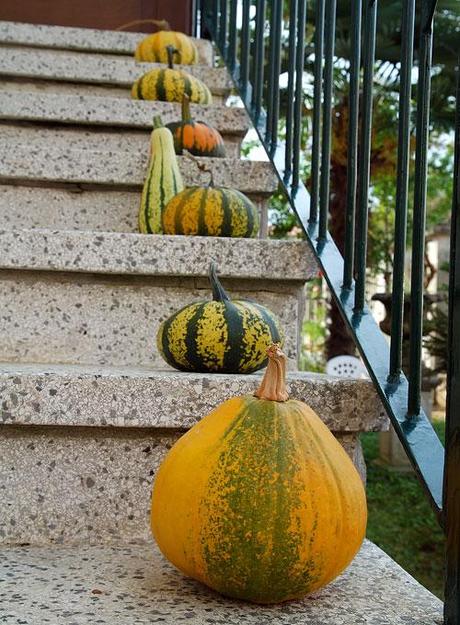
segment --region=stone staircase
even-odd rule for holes
[[[269,163],[240,160],[240,144],[250,124],[243,110],[224,106],[232,85],[224,69],[214,67],[211,43],[197,40],[202,63],[191,70],[206,81],[214,96],[214,106],[206,108],[206,120],[219,128],[228,148],[228,159],[206,159],[216,181],[242,190],[260,206],[261,238],[252,240],[138,235],[137,213],[145,171],[152,116],[159,113],[166,122],[180,117],[179,104],[131,101],[128,89],[134,80],[151,66],[134,62],[132,54],[141,34],[4,23],[0,24],[0,366],[0,489],[2,504],[0,512],[0,563],[0,622],[5,623],[85,625],[95,623],[127,624],[159,622],[282,624],[430,624],[441,621],[441,603],[368,541],[346,574],[311,599],[267,609],[228,601],[177,574],[158,554],[149,533],[149,499],[156,468],[167,450],[184,431],[226,398],[253,391],[261,376],[186,374],[168,368],[155,350],[155,335],[160,322],[186,303],[209,297],[207,273],[210,258],[217,262],[225,286],[233,294],[256,299],[276,312],[285,326],[290,393],[315,408],[353,459],[364,478],[365,474],[358,433],[387,428],[386,417],[369,381],[340,379],[297,371],[306,282],[318,272],[306,242],[267,240],[267,201],[277,184]],[[185,185],[209,180],[189,158],[179,158]],[[199,118],[205,109],[192,107]]]

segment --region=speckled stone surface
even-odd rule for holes
[[[278,285],[273,284],[271,288],[276,290],[293,281],[304,282],[317,275],[317,268],[307,242],[299,240],[256,239],[146,235],[130,233],[97,233],[79,231],[27,230],[0,230],[0,268],[76,272],[162,276],[207,276],[211,258],[217,263],[221,276],[228,278],[267,280],[278,281]]]
[[[86,275],[71,273],[42,273],[26,271],[22,272],[7,272],[0,274],[0,361],[107,365],[138,365],[164,369],[164,362],[156,348],[156,336],[160,323],[188,303],[212,299],[208,281],[171,277],[154,279],[129,275],[122,276]],[[271,284],[261,281],[251,281],[246,286],[239,280],[228,282],[229,291],[234,298],[252,299],[266,306],[277,315],[286,335],[284,348],[291,365],[296,367],[304,302],[303,287]]]
[[[0,620],[6,625],[90,625],[141,625],[157,623],[203,625],[442,625],[442,603],[408,574],[381,550],[366,540],[359,553],[344,573],[323,589],[305,599],[276,606],[260,606],[226,599],[197,582],[184,577],[163,558],[152,541],[142,544],[99,547],[7,548],[2,551],[2,576],[5,580],[1,592]]]
[[[102,144],[98,150],[77,149],[70,147],[54,147],[44,140],[41,146],[29,146],[23,143],[11,140],[2,142],[0,149],[0,180],[17,181],[39,181],[117,186],[132,186],[141,187],[145,181],[148,159],[148,142],[146,149],[141,153],[105,150]],[[241,191],[261,195],[269,196],[277,189],[277,180],[270,162],[245,160],[226,158],[208,158],[197,159],[213,171],[215,185],[237,188]],[[199,170],[196,163],[188,156],[178,156],[178,162],[185,186],[209,184],[210,174]]]
[[[0,91],[5,92],[11,92],[51,94],[87,95],[108,98],[116,98],[119,100],[127,100],[131,101],[130,91],[125,87],[110,85],[87,83],[76,83],[52,80],[33,80],[33,78],[24,79],[24,78],[5,77],[0,74]],[[213,105],[220,104],[224,102],[223,96],[213,95]]]
[[[0,141],[13,141],[28,145],[29,148],[42,149],[45,144],[52,144],[54,149],[67,150],[70,145],[74,149],[78,149],[98,151],[102,147],[108,152],[116,151],[127,152],[133,154],[141,154],[149,150],[150,132],[145,130],[126,128],[111,128],[100,126],[96,127],[80,126],[59,126],[51,128],[40,125],[0,123]],[[223,135],[226,151],[226,158],[240,159],[240,152],[241,138],[236,135]]]
[[[168,102],[153,102],[134,100],[121,100],[117,98],[103,98],[95,96],[54,94],[50,93],[41,94],[32,92],[28,94],[21,92],[0,92],[0,119],[69,124],[83,124],[137,128],[151,131],[153,115],[161,115],[164,124],[179,120],[181,116],[180,104]],[[196,120],[202,119],[219,130],[222,134],[244,136],[250,125],[248,117],[244,109],[240,108],[220,106],[205,107],[191,104],[191,113]]]
[[[26,542],[33,544],[89,542],[95,544],[120,540],[136,540],[149,538],[148,520],[152,485],[157,468],[170,447],[183,432],[172,429],[85,428],[4,426],[0,430],[0,543],[19,544]],[[351,442],[355,435],[346,434],[343,446],[355,461],[357,445]],[[338,433],[337,437],[340,443],[343,435]]]
[[[2,398],[0,409],[0,421],[4,424],[78,426],[94,427],[103,426],[147,428],[189,428],[221,402],[231,397],[253,393],[260,382],[262,373],[250,375],[194,374],[170,370],[156,371],[147,368],[131,367],[87,367],[75,366],[1,363],[0,368],[0,391]],[[336,432],[382,431],[388,428],[388,421],[371,381],[346,379],[304,372],[293,371],[288,374],[288,389],[291,397],[305,402],[315,410],[330,429]]]
[[[0,21],[0,43],[4,44],[73,50],[132,55],[138,43],[145,37],[147,33],[139,33],[55,26],[43,25],[34,25],[26,23]],[[201,63],[212,64],[213,56],[213,49],[210,40],[193,39],[198,49]]]
[[[151,69],[165,67],[161,64],[139,63],[130,58],[111,56],[81,52],[75,53],[60,50],[30,49],[10,46],[0,48],[0,59],[1,75],[19,78],[32,78],[36,80],[46,80],[67,81],[81,83],[95,83],[108,84],[130,88],[135,80]],[[210,67],[205,65],[184,66],[176,65],[203,81],[207,84],[212,93],[227,95],[233,86],[225,68]]]

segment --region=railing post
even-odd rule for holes
[[[458,625],[460,621],[460,348],[460,184],[460,79],[458,77],[454,175],[449,274],[449,321],[446,422],[446,429],[444,483],[444,524],[446,535],[446,572],[445,595],[445,625]]]

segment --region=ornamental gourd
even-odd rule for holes
[[[171,132],[161,124],[161,118],[157,116],[154,120],[154,128],[151,135],[150,157],[145,181],[141,198],[141,203],[139,213],[139,229],[141,233],[162,233],[162,213],[167,202],[184,188],[182,179],[179,169],[173,143],[173,138]]]
[[[311,408],[301,401],[288,399],[285,386],[285,357],[275,344],[269,351],[269,363],[261,386],[255,394],[232,398],[220,405],[200,421],[175,443],[158,470],[153,489],[151,519],[153,534],[163,554],[181,571],[229,597],[265,604],[300,598],[327,584],[345,569],[357,552],[364,538],[367,514],[364,488],[356,469],[345,451]]]
[[[176,58],[178,63],[184,65],[190,65],[198,63],[198,51],[192,39],[183,33],[170,30],[169,24],[164,20],[161,21],[151,20],[167,29],[147,36],[138,43],[135,52],[135,60],[141,62],[151,62],[168,63],[168,57],[167,47],[170,46],[174,47]]]
[[[235,189],[214,186],[212,171],[194,159],[200,169],[210,174],[211,178],[209,186],[200,186],[188,187],[170,200],[164,209],[162,226],[164,234],[177,235],[187,235],[252,238],[257,236],[259,229],[259,220],[257,208],[246,195]]]
[[[160,353],[167,363],[177,369],[185,371],[227,373],[251,373],[263,367],[267,360],[266,348],[275,341],[281,341],[282,335],[279,322],[274,314],[265,307],[252,301],[238,300],[231,300],[218,279],[215,264],[211,262],[210,275],[213,297],[212,301],[201,301],[185,306],[162,323],[157,333],[157,346]]]
[[[202,121],[197,122],[191,117],[190,108],[190,98],[185,94],[182,101],[182,120],[179,122],[171,122],[165,126],[171,130],[173,135],[176,154],[182,154],[184,149],[196,156],[225,157],[226,153],[223,138],[217,130]]]
[[[132,87],[131,94],[134,99],[167,101],[174,102],[182,102],[184,94],[188,95],[191,102],[203,104],[210,104],[212,101],[212,96],[207,86],[201,81],[183,70],[174,69],[173,62],[173,56],[174,50],[171,46],[167,46],[168,56],[168,68],[162,69],[154,69],[146,73],[134,82]]]

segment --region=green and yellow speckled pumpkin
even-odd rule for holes
[[[182,103],[182,120],[179,122],[171,122],[165,126],[171,130],[173,135],[175,149],[177,154],[182,154],[184,149],[196,156],[225,157],[226,153],[223,139],[218,130],[201,121],[197,122],[191,117],[190,108],[190,99],[185,94]]]
[[[257,208],[245,195],[238,190],[214,186],[211,179],[211,184],[207,186],[188,187],[169,201],[163,212],[163,232],[166,234],[252,238],[257,236],[259,228],[259,221]]]
[[[266,349],[272,342],[281,340],[282,335],[279,323],[274,314],[262,305],[244,300],[231,300],[217,278],[215,265],[211,263],[210,275],[213,295],[213,301],[201,301],[187,305],[161,324],[157,336],[157,347],[162,356],[169,365],[184,371],[230,373],[251,373],[263,367],[267,360]]]
[[[227,596],[258,603],[277,603],[302,597],[327,584],[345,569],[357,552],[364,538],[367,518],[365,492],[360,478],[348,455],[313,410],[301,401],[288,399],[285,387],[285,358],[276,345],[269,349],[269,364],[261,386],[255,395],[235,397],[218,406],[175,443],[158,470],[153,489],[151,516],[152,532],[163,554],[181,571]]]
[[[175,59],[179,64],[186,65],[190,65],[198,63],[198,51],[192,39],[183,33],[174,31],[163,30],[147,36],[137,45],[135,53],[135,59],[140,62],[149,62],[168,63],[168,57],[167,47],[172,46],[175,51]]]
[[[168,45],[169,63],[168,68],[162,69],[154,69],[146,73],[134,82],[132,87],[131,94],[134,99],[167,101],[174,102],[182,102],[184,94],[188,95],[191,102],[203,104],[210,104],[212,101],[212,96],[207,86],[201,81],[190,74],[182,70],[174,69],[172,59],[173,49]]]
[[[169,130],[162,125],[161,118],[157,116],[154,120],[154,127],[151,137],[150,157],[141,199],[139,214],[139,229],[142,234],[153,233],[160,234],[162,230],[162,213],[167,202],[184,188],[175,153],[172,134]]]

